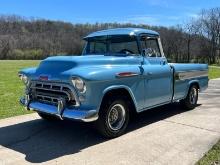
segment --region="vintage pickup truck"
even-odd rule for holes
[[[198,96],[198,92],[207,88],[208,84],[208,66],[205,64],[186,64],[168,63],[164,55],[159,34],[155,31],[136,28],[118,28],[95,32],[85,37],[86,44],[81,56],[59,56],[49,57],[41,62],[37,68],[30,68],[24,69],[19,72],[19,76],[25,85],[25,94],[19,101],[30,110],[34,110],[44,119],[52,119],[56,118],[77,120],[87,122],[93,122],[101,133],[108,138],[113,138],[122,135],[125,131],[129,121],[131,114],[141,112],[159,106],[175,102],[179,102],[187,109],[193,109],[197,104]]]

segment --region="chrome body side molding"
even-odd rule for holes
[[[201,77],[205,77],[208,76],[208,70],[192,70],[188,71],[180,71],[175,73],[174,78],[175,76],[175,81],[178,81],[190,79]]]

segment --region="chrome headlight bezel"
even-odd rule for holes
[[[72,76],[71,81],[73,85],[77,90],[78,91],[81,93],[85,93],[86,91],[86,85],[84,81],[82,81],[84,80],[79,77],[73,77]]]
[[[29,83],[29,78],[24,74],[19,73],[19,75],[18,75],[21,81],[26,85],[30,84]]]

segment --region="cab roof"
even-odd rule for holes
[[[103,30],[95,32],[94,32],[83,38],[85,39],[93,37],[101,36],[116,35],[133,35],[137,36],[141,34],[149,34],[151,36],[160,36],[158,35],[160,34],[155,31],[146,29],[138,28],[116,28],[112,29]]]

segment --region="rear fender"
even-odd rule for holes
[[[188,83],[186,93],[184,97],[185,98],[186,98],[190,87],[194,84],[196,84],[200,90],[200,87],[199,80],[190,80]]]

